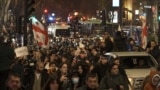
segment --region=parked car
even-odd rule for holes
[[[145,52],[136,52],[138,51],[134,52],[129,52],[130,51],[126,52],[111,52],[105,53],[105,55],[108,59],[110,63],[113,63],[113,60],[118,57],[120,58],[120,62],[123,67],[125,70],[131,85],[130,90],[140,90],[141,87],[143,83],[144,78],[150,73],[150,68],[154,67],[156,68],[158,67],[158,63],[157,62],[149,53]]]

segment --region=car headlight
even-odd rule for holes
[[[129,90],[133,90],[134,86],[134,79],[132,78],[128,78],[129,82],[130,82],[129,89]]]
[[[134,83],[134,79],[129,77],[128,79],[131,85],[132,87]]]

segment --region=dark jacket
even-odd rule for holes
[[[1,42],[0,43],[0,71],[8,70],[10,67],[15,56],[14,49],[7,45]]]
[[[105,46],[106,44],[105,48],[106,47],[105,51],[107,52],[111,52],[113,49],[113,43],[110,38],[106,38],[105,41]]]
[[[17,90],[28,90],[26,89],[23,87],[22,87],[19,89]],[[11,90],[8,86],[5,90]]]
[[[117,51],[127,51],[126,42],[126,37],[125,37],[120,34],[122,33],[118,31],[116,36],[114,38],[115,47],[119,50]]]
[[[105,76],[107,69],[108,71],[109,64],[108,63],[106,64],[99,63],[93,68],[94,69],[90,72],[95,73],[98,75],[99,82],[100,84],[101,79]]]
[[[79,87],[78,89],[75,90],[87,90],[86,86],[81,86],[83,87]]]
[[[160,54],[160,50],[158,45],[156,45],[153,49],[148,52],[151,54],[157,61],[158,59]],[[159,61],[158,62],[159,64]]]
[[[108,74],[107,73],[101,81],[100,84],[100,90],[109,90],[107,89],[119,90],[119,86],[122,85],[123,85],[125,89],[123,90],[127,90],[129,89],[125,86],[128,85],[124,80],[121,74],[113,75],[109,73]]]
[[[74,89],[74,86],[72,82],[71,81],[71,80],[66,81],[68,82],[63,82],[59,83],[62,84],[60,86],[60,90],[75,90],[75,88],[77,88],[81,87],[80,83],[81,85],[80,81],[79,83]]]

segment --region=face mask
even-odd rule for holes
[[[78,84],[79,80],[79,78],[72,78],[73,85],[74,84]]]

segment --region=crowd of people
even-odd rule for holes
[[[132,38],[127,39],[126,37],[121,36],[121,32],[118,32],[116,37],[112,38],[110,36],[107,32],[102,35],[103,39],[97,38],[75,38],[77,39],[71,38],[57,38],[59,39],[54,38],[51,43],[49,48],[46,49],[35,46],[28,48],[29,52],[29,55],[21,57],[16,57],[14,50],[10,43],[4,43],[4,39],[1,35],[0,40],[0,90],[129,90],[130,83],[128,79],[125,71],[119,60],[119,58],[115,58],[111,64],[108,60],[103,54],[107,52],[118,51],[139,51],[144,50],[137,45]],[[155,41],[151,41],[145,50],[151,54],[158,60],[159,53],[159,49]],[[146,90],[150,90],[152,89],[143,89]],[[151,80],[156,82],[157,78],[156,80]],[[144,85],[145,88],[148,87]],[[155,87],[153,90],[156,90]],[[148,85],[148,81],[146,85]]]

